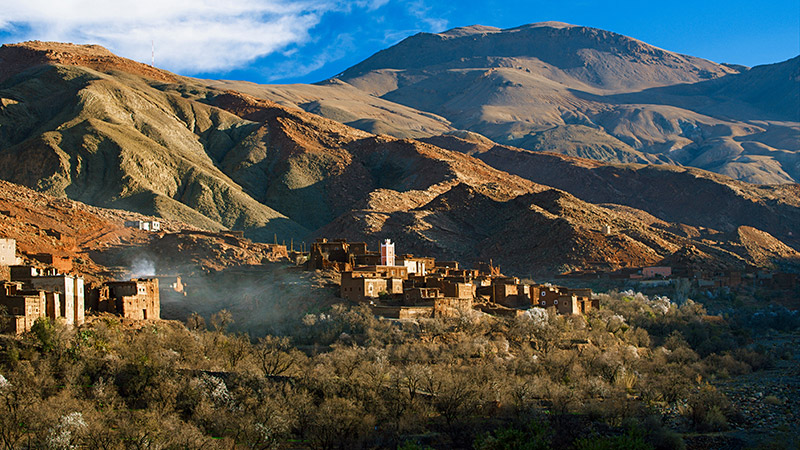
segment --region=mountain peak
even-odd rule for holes
[[[552,28],[570,28],[577,27],[577,25],[556,21],[543,21],[545,22],[540,22],[523,25],[512,29],[537,28],[547,27]]]
[[[29,41],[16,44],[5,44],[0,47],[0,82],[29,68],[42,65],[65,65],[80,66],[102,72],[119,71],[167,82],[174,82],[177,78],[172,74],[152,66],[117,56],[107,49],[99,45],[83,45],[68,43],[37,41]]]
[[[575,28],[579,26],[557,21],[546,21],[522,25],[517,27],[505,29],[477,24],[461,27],[454,28],[440,33],[435,34],[448,37],[459,37],[480,34],[511,32],[537,28],[549,28],[558,29]]]
[[[611,91],[638,91],[648,88],[707,80],[738,72],[734,69],[706,60],[661,49],[633,38],[609,31],[559,22],[541,22],[505,29],[479,25],[456,28],[438,34],[420,33],[376,54],[344,72],[340,79],[352,84],[350,80],[383,69],[407,71],[409,79],[418,77],[414,71],[481,69],[504,67],[526,68],[533,72],[541,72],[547,78],[552,70],[557,70],[590,88]],[[586,89],[583,85],[575,88]]]
[[[440,33],[435,33],[441,36],[452,37],[459,37],[472,35],[477,34],[495,33],[503,31],[502,29],[495,27],[476,24],[474,25],[454,28]]]
[[[115,55],[103,46],[92,44],[78,44],[47,41],[32,40],[14,44],[6,44],[2,45],[2,49],[26,49],[29,51],[37,53],[56,60],[67,55],[80,55],[94,57],[114,57]]]

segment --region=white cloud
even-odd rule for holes
[[[427,5],[424,0],[416,0],[412,1],[406,1],[403,5],[406,13],[410,20],[405,23],[413,26],[410,28],[399,28],[401,29],[388,28],[384,30],[382,42],[387,45],[393,45],[412,35],[422,32],[435,33],[439,33],[447,30],[448,26],[448,20],[433,16],[433,8]]]
[[[330,62],[335,61],[345,56],[351,51],[355,50],[354,39],[350,34],[345,33],[340,35],[332,42],[319,51],[314,54],[313,58],[308,59],[300,58],[287,60],[269,68],[269,71],[264,73],[266,81],[273,81],[311,73],[323,67]],[[292,56],[290,51],[290,54],[284,56]]]
[[[100,0],[11,0],[4,2],[0,18],[0,28],[19,40],[34,39],[81,43],[97,43],[122,56],[149,63],[151,58],[151,41],[155,42],[155,62],[157,66],[181,73],[194,73],[229,70],[242,67],[256,58],[284,50],[291,44],[301,44],[309,41],[309,30],[317,25],[326,11],[350,9],[354,3],[356,7],[373,10],[382,6],[389,0],[364,0],[349,4],[345,1],[337,0],[149,0],[128,1]]]
[[[357,6],[361,8],[365,8],[369,11],[373,11],[387,4],[390,0],[358,0],[353,3]]]
[[[444,32],[448,25],[448,20],[436,17],[431,17],[432,8],[425,3],[424,0],[415,0],[407,3],[406,5],[410,14],[424,24],[425,31],[432,32]]]

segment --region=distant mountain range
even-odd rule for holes
[[[753,183],[768,184],[800,182],[800,56],[785,62],[752,68],[719,64],[699,58],[673,53],[616,33],[548,21],[506,30],[481,26],[459,28],[438,34],[421,33],[406,39],[317,86],[257,86],[225,81],[213,84],[273,99],[282,104],[296,106],[370,132],[416,138],[462,130],[478,133],[498,143],[531,150],[550,151],[607,162],[672,164],[701,168]]]
[[[186,78],[116,56],[101,47],[35,42],[0,47],[0,178],[57,196],[186,222],[205,229],[240,229],[255,240],[307,240],[320,236],[365,240],[394,239],[402,251],[470,262],[492,258],[510,273],[541,274],[595,267],[604,269],[672,262],[714,268],[757,266],[799,261],[800,188],[795,184],[758,186],[701,170],[670,165],[609,164],[566,155],[594,152],[614,161],[669,163],[679,154],[720,152],[708,142],[729,142],[763,155],[738,154],[726,167],[747,166],[745,158],[790,174],[799,121],[790,117],[792,95],[776,96],[776,107],[760,118],[712,119],[713,104],[687,93],[693,90],[730,99],[730,111],[760,115],[768,100],[764,95],[750,96],[742,86],[780,89],[753,74],[766,68],[730,67],[667,52],[612,33],[560,24],[539,24],[512,30],[472,27],[435,35],[417,35],[320,85],[270,86]],[[661,96],[702,106],[635,105],[621,100],[634,93],[640,98]],[[683,147],[667,152],[652,151],[668,130]],[[487,55],[495,50],[516,51],[520,55],[505,57]],[[767,73],[786,73],[794,59]]]

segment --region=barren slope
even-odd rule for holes
[[[663,50],[613,32],[548,21],[505,30],[482,26],[464,27],[437,34],[420,33],[378,53],[320,86],[234,86],[257,96],[291,104],[367,131],[403,137],[423,137],[459,129],[479,133],[497,142],[532,150],[551,151],[613,163],[666,163],[702,168],[749,182],[769,184],[800,181],[800,117],[800,59],[754,68],[728,66]]]
[[[48,64],[31,67],[0,84],[0,177],[50,193],[101,206],[120,207],[190,222],[209,229],[235,228],[245,229],[254,236],[270,236],[274,233],[290,236],[302,236],[308,231],[268,206],[256,202],[219,169],[211,156],[218,149],[232,146],[255,130],[255,125],[223,111],[185,98],[174,90],[175,86],[127,72],[117,72],[128,66],[113,67],[112,73],[102,73],[83,66]],[[4,46],[0,54],[5,57],[7,52]]]
[[[479,135],[456,131],[424,142],[368,133],[317,115],[238,92],[218,90],[196,80],[174,76],[168,81],[152,78],[135,62],[97,66],[93,60],[114,61],[100,50],[98,57],[70,57],[63,46],[58,65],[51,62],[16,65],[18,71],[0,84],[0,176],[55,195],[177,219],[208,229],[236,228],[264,241],[343,236],[375,244],[382,238],[398,240],[398,250],[471,261],[492,258],[509,266],[508,272],[542,274],[564,269],[594,267],[611,268],[654,263],[686,253],[685,248],[723,268],[770,264],[774,259],[792,258],[792,250],[781,246],[798,211],[796,199],[781,199],[777,191],[737,188],[735,184],[711,179],[708,196],[720,189],[740,189],[744,194],[730,198],[731,209],[747,203],[784,202],[774,210],[778,217],[751,224],[753,232],[724,234],[739,225],[739,215],[707,220],[724,231],[699,231],[701,227],[639,205],[661,220],[635,209],[596,205],[533,181],[532,173],[505,167],[522,176],[511,175],[467,154],[474,154],[498,167],[496,146]],[[610,170],[586,160],[572,159],[567,171]],[[659,183],[660,175],[643,181],[635,175],[624,189],[636,192],[637,183]],[[586,142],[610,152],[617,151],[613,139],[598,144],[591,136]],[[621,203],[586,192],[578,193],[594,202]],[[565,176],[547,183],[575,191],[559,181],[581,179]],[[605,224],[618,231],[609,236],[599,232]],[[93,53],[94,47],[80,47],[76,54]],[[593,132],[576,127],[571,137]],[[729,220],[729,228],[712,220]],[[457,146],[457,152],[439,146]]]
[[[319,84],[311,85],[261,85],[247,82],[223,80],[202,80],[211,87],[226,90],[232,90],[273,101],[283,106],[295,107],[351,126],[375,134],[384,134],[402,138],[417,138],[440,134],[453,130],[448,120],[434,114],[420,111],[376,97],[338,80],[334,79]]]
[[[583,159],[542,152],[533,152],[505,146],[496,146],[475,156],[492,166],[541,184],[562,189],[588,202],[599,204],[610,203],[624,205],[645,211],[667,222],[687,224],[696,227],[706,227],[729,232],[742,225],[759,228],[800,249],[800,236],[796,231],[800,222],[800,186],[793,184],[771,186],[750,184],[701,170],[662,165],[623,165],[603,164]]]

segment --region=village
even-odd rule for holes
[[[381,242],[379,251],[370,250],[366,242],[349,242],[344,239],[319,238],[301,251],[295,251],[294,245],[267,244],[275,260],[288,261],[308,271],[320,271],[334,274],[340,298],[354,304],[368,304],[378,318],[401,320],[429,317],[455,317],[465,312],[475,310],[492,315],[517,316],[532,308],[551,309],[559,315],[585,314],[601,305],[590,289],[559,286],[549,283],[538,283],[503,274],[491,261],[473,263],[473,268],[466,268],[458,261],[444,261],[429,257],[396,252],[394,243],[388,239]],[[74,270],[71,260],[62,256],[41,253],[18,256],[14,239],[0,239],[0,304],[9,320],[4,322],[5,331],[18,334],[29,331],[39,317],[62,320],[66,326],[77,326],[85,323],[87,315],[109,313],[130,321],[160,320],[162,297],[176,292],[186,295],[180,275],[159,275],[119,280],[120,274],[104,273],[104,279],[87,284],[85,275]],[[797,275],[762,270],[749,272],[725,271],[712,272],[669,266],[649,266],[608,271],[580,271],[558,275],[559,279],[586,280],[602,279],[635,284],[641,287],[659,287],[684,282],[697,289],[723,289],[748,284],[792,290],[797,288]],[[241,232],[165,232],[158,221],[124,221],[124,226],[163,237],[199,235],[246,241]]]
[[[688,281],[691,287],[701,290],[710,290],[727,289],[751,286],[790,292],[795,290],[800,286],[798,274],[793,272],[750,267],[741,270],[723,269],[712,270],[684,265],[658,265],[641,267],[626,267],[614,270],[583,270],[560,274],[555,277],[559,279],[584,280],[606,280],[632,283],[641,288],[670,286],[682,280]]]
[[[469,346],[470,353],[453,353],[454,346],[489,334],[495,328],[476,325],[483,322],[505,326],[527,324],[561,331],[519,341],[534,351],[530,361],[543,360],[541,367],[556,359],[582,362],[578,359],[612,353],[602,345],[616,341],[637,355],[648,350],[649,335],[633,327],[612,331],[608,324],[619,320],[620,305],[630,305],[640,316],[655,311],[645,296],[624,297],[628,294],[595,294],[591,288],[562,286],[505,275],[493,261],[475,262],[467,269],[461,262],[399,252],[395,243],[385,238],[374,251],[367,242],[320,238],[295,252],[294,245],[253,243],[239,232],[171,229],[135,220],[124,224],[150,245],[174,248],[169,254],[190,260],[204,238],[217,245],[216,259],[227,253],[238,264],[225,266],[216,275],[200,274],[220,302],[197,315],[202,296],[188,293],[195,279],[189,272],[167,275],[156,270],[153,274],[121,280],[135,271],[120,272],[107,265],[101,275],[89,269],[83,273],[66,257],[41,252],[42,248],[18,250],[15,239],[0,239],[0,332],[22,336],[21,342],[33,342],[48,319],[66,328],[101,329],[109,324],[126,330],[124,348],[134,339],[147,340],[170,329],[191,336],[214,336],[205,343],[218,346],[219,352],[204,352],[195,347],[188,354],[200,355],[201,364],[207,364],[208,354],[221,356],[220,363],[197,373],[231,374],[244,364],[241,359],[230,362],[239,350],[231,342],[261,350],[272,362],[302,354],[274,349],[287,343],[269,335],[254,342],[259,333],[273,333],[261,322],[245,322],[245,315],[269,317],[275,310],[257,304],[263,298],[281,298],[284,288],[311,294],[312,302],[297,304],[302,322],[307,328],[292,336],[301,336],[301,348],[311,353],[328,344],[331,352],[354,352],[353,342],[368,343],[374,330],[383,330],[382,340],[400,333],[420,348],[433,348],[469,359],[502,354],[506,339],[485,347]],[[604,274],[631,283],[662,283],[689,279],[696,274],[675,271],[669,266],[649,266]],[[680,320],[713,332],[726,319],[721,315],[709,315],[702,309],[673,307],[691,316],[670,316],[658,320]],[[291,274],[284,287],[270,291],[277,278],[266,277],[272,284],[257,284],[250,299],[236,291],[235,283],[249,285],[271,270]],[[374,327],[355,336],[351,328],[338,328],[351,313],[360,320],[367,318]],[[269,250],[270,259],[241,257],[243,243]],[[268,365],[264,372],[267,379],[282,383],[298,379]],[[449,333],[443,342],[454,341],[449,348],[433,340],[441,330],[460,330],[467,324],[468,331]],[[456,378],[458,372],[439,372],[444,379],[467,383],[479,377]],[[289,309],[295,307],[298,297],[284,297],[274,308]],[[235,333],[222,330],[221,319],[244,324]],[[617,375],[608,375],[624,399],[629,399],[631,389],[616,383]],[[302,276],[325,281],[313,287],[296,282]],[[175,314],[173,300],[183,302],[189,317]],[[121,242],[120,246],[134,253],[144,248]],[[437,397],[424,392],[419,397],[435,402]],[[185,341],[197,346],[204,340],[190,337]],[[781,385],[767,392],[786,395]],[[210,315],[213,328],[206,328],[203,317]],[[511,371],[496,373],[498,379],[511,377]],[[673,364],[651,369],[661,374],[665,367],[675,370]],[[674,386],[673,378],[664,379],[662,386]],[[757,410],[760,418],[769,410],[770,405]],[[172,321],[186,319],[186,328]],[[309,369],[295,361],[298,371]],[[461,362],[456,369],[474,367]],[[587,324],[575,332],[575,323]],[[740,284],[751,281],[746,274]],[[591,313],[590,321],[580,318]],[[761,275],[753,280],[769,280]],[[189,372],[181,366],[177,373]],[[305,354],[296,360],[307,361]]]
[[[473,269],[463,268],[458,261],[437,261],[431,257],[418,257],[408,254],[395,255],[395,244],[388,240],[381,243],[380,252],[369,250],[366,243],[321,238],[312,243],[308,252],[288,251],[285,245],[277,245],[280,254],[307,270],[331,270],[340,276],[339,297],[355,304],[364,303],[370,305],[376,316],[388,319],[412,319],[422,317],[452,317],[473,309],[496,315],[513,316],[533,307],[551,308],[559,314],[581,314],[599,306],[590,289],[572,289],[546,284],[523,284],[519,278],[504,276],[492,263],[480,263]],[[109,312],[131,322],[161,319],[161,298],[168,292],[184,293],[180,275],[163,275],[86,283],[85,275],[77,272],[67,258],[49,254],[17,255],[15,239],[0,239],[0,304],[9,320],[4,322],[4,331],[19,334],[29,331],[37,319],[44,317],[61,321],[68,326],[80,326],[92,315]],[[124,226],[165,235],[158,221],[127,221]],[[230,239],[231,234],[202,232],[206,235],[217,235]]]
[[[458,261],[437,261],[431,257],[420,257],[409,254],[395,255],[395,244],[388,239],[380,244],[380,252],[369,251],[365,242],[348,242],[343,239],[328,240],[322,237],[311,244],[306,263],[308,270],[332,269],[341,273],[340,296],[353,302],[368,303],[377,316],[396,319],[408,319],[420,317],[454,317],[462,312],[474,309],[495,315],[514,316],[534,307],[551,308],[559,314],[582,314],[599,307],[598,300],[592,298],[591,289],[574,289],[546,284],[523,283],[519,278],[505,276],[491,263],[478,263],[474,269],[463,268]]]
[[[20,334],[30,330],[38,318],[58,320],[68,327],[81,325],[87,320],[87,314],[108,313],[133,321],[160,319],[160,293],[163,289],[182,290],[180,277],[153,277],[88,284],[84,275],[73,270],[72,262],[67,258],[49,254],[38,254],[28,255],[24,258],[17,255],[15,239],[1,238],[0,243],[0,305],[7,319],[3,323],[4,332]],[[150,222],[145,230],[158,232],[158,222]],[[125,224],[140,228],[141,222]],[[149,228],[152,223],[154,228]]]

